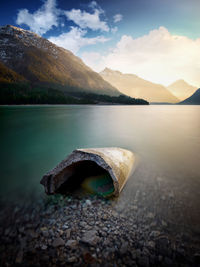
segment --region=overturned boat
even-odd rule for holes
[[[65,159],[53,169],[44,175],[40,183],[43,185],[47,194],[52,194],[61,193],[66,194],[75,190],[78,186],[83,188],[93,194],[97,194],[105,197],[118,196],[128,179],[133,169],[135,158],[134,154],[130,151],[125,149],[114,147],[108,147],[104,148],[98,148],[76,149]]]

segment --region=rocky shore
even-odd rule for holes
[[[164,221],[159,221],[154,213],[145,211],[137,202],[126,204],[126,209],[116,208],[115,200],[107,200],[97,197],[86,196],[82,197],[72,196],[63,198],[62,196],[56,196],[52,197],[47,197],[35,200],[31,203],[22,204],[6,204],[1,203],[0,222],[0,265],[3,266],[146,266],[200,266],[200,252],[199,243],[191,238],[185,233],[171,235],[168,230],[168,224]]]

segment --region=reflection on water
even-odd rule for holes
[[[136,170],[128,182],[116,203],[118,209],[126,213],[131,212],[132,208],[137,209],[153,218],[154,222],[158,221],[166,225],[171,225],[200,234],[200,211],[199,207],[200,199],[200,106],[194,106],[25,106],[15,107],[0,107],[0,121],[1,129],[0,134],[1,150],[0,154],[1,192],[2,197],[22,195],[39,192],[43,194],[43,190],[39,182],[43,174],[63,159],[74,149],[82,147],[92,147],[119,146],[134,151],[140,160]]]

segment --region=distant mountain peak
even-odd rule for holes
[[[125,74],[123,73],[118,70],[114,70],[106,67],[106,68],[98,74],[103,75],[109,75],[122,76],[126,75],[127,76],[131,76],[133,78],[138,78],[138,76],[134,74],[127,74],[129,73]]]
[[[200,105],[200,88],[198,89],[189,97],[183,101],[178,104],[193,105]]]
[[[183,79],[178,79],[180,80],[177,80],[168,86],[169,87],[175,85],[187,85],[192,86],[190,85]]]
[[[183,79],[179,79],[167,87],[170,92],[171,92],[177,97],[181,100],[183,100],[187,98],[193,94],[197,89],[197,87],[195,87],[189,84],[184,80]]]
[[[121,75],[122,73],[121,72],[117,70],[113,70],[109,68],[106,67],[103,71],[99,72],[102,74],[117,74]]]
[[[134,74],[124,74],[118,71],[115,71],[111,69],[107,68],[105,68],[100,74],[104,79],[105,80],[111,84],[123,93],[132,97],[145,99],[150,102],[165,102],[174,103],[179,101],[176,97],[167,90],[167,88],[161,85],[150,82],[141,78]]]

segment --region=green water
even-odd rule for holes
[[[89,106],[18,106],[0,107],[0,168],[1,182],[0,193],[2,198],[11,199],[19,196],[24,199],[31,194],[37,195],[44,194],[43,189],[39,182],[44,174],[67,156],[75,148],[117,146],[131,150],[136,153],[138,161],[137,167],[117,201],[118,208],[124,211],[128,203],[138,203],[145,209],[155,213],[163,219],[179,222],[199,229],[200,221],[200,212],[199,208],[200,200],[200,106]]]

